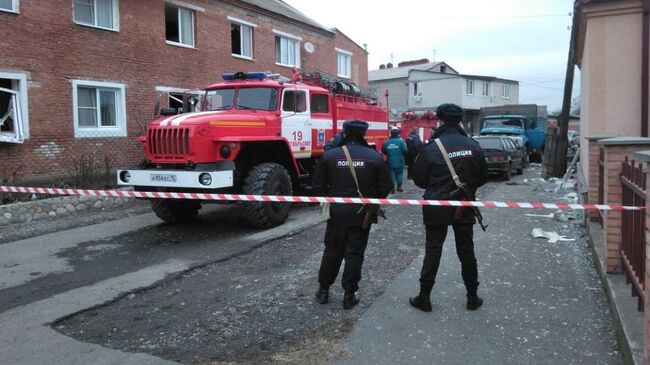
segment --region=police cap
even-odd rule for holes
[[[346,136],[354,136],[361,137],[365,136],[367,130],[369,126],[367,122],[360,120],[355,119],[351,120],[348,120],[343,123],[343,131]]]
[[[456,104],[450,103],[445,103],[438,106],[436,110],[436,114],[439,119],[446,123],[458,123],[462,120],[464,112],[462,108]]]

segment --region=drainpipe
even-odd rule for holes
[[[643,0],[643,10],[642,51],[641,88],[642,86],[641,95],[641,137],[648,137],[648,123],[649,111],[648,107],[649,89],[649,82],[650,48],[649,44],[650,40],[650,0]]]

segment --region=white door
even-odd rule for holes
[[[309,105],[309,98],[308,91],[295,88],[283,90],[281,118],[282,122],[282,136],[287,139],[295,158],[306,158],[311,157],[312,135]]]

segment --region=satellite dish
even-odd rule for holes
[[[313,53],[315,50],[315,45],[310,42],[306,42],[304,45],[304,47],[305,51],[309,53]]]

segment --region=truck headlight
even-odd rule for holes
[[[199,182],[203,185],[207,186],[211,185],[212,182],[212,178],[210,174],[208,173],[203,173],[199,175]]]
[[[125,183],[127,183],[130,181],[131,177],[130,173],[127,171],[122,171],[119,176],[121,181]]]
[[[220,148],[220,154],[222,158],[226,159],[230,157],[231,153],[231,149],[229,146],[225,145]]]

